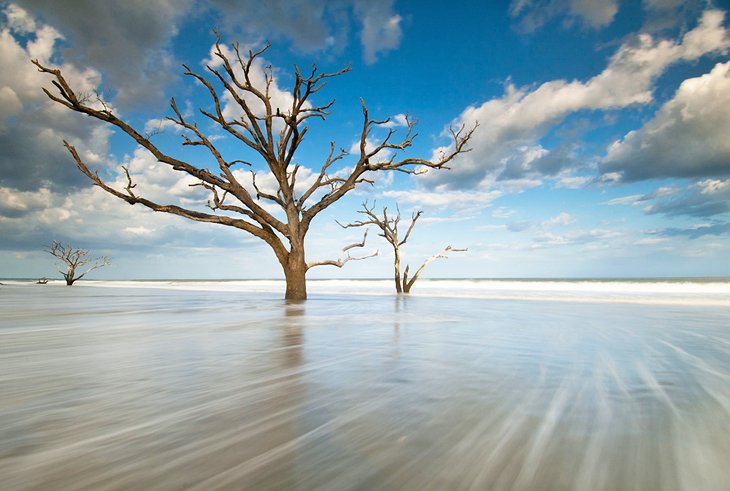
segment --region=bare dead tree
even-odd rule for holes
[[[401,276],[401,247],[405,245],[411,234],[417,221],[423,213],[420,209],[412,214],[410,223],[404,237],[400,238],[398,229],[401,219],[401,214],[398,206],[395,216],[389,216],[385,206],[382,211],[382,216],[378,216],[374,210],[374,205],[369,207],[367,201],[362,204],[362,209],[357,212],[365,215],[365,219],[347,224],[339,224],[344,228],[360,227],[374,225],[380,229],[379,235],[384,238],[392,246],[394,253],[394,272],[395,286],[397,293],[409,293],[414,284],[429,263],[440,258],[448,258],[447,253],[452,252],[463,252],[467,250],[455,248],[450,245],[425,260],[413,276],[409,278],[410,267],[407,265]]]
[[[458,155],[468,151],[467,144],[477,127],[451,129],[452,146],[433,160],[399,156],[413,144],[415,120],[409,117],[401,141],[393,141],[396,130],[388,125],[389,119],[377,120],[370,117],[365,102],[361,100],[363,120],[357,159],[350,171],[334,173],[334,166],[348,154],[333,143],[313,182],[303,192],[295,193],[295,184],[302,165],[295,162],[295,156],[309,129],[309,119],[326,119],[335,100],[318,106],[309,100],[327,85],[328,80],[348,72],[349,67],[333,73],[319,73],[315,64],[306,75],[296,67],[290,108],[277,108],[272,101],[273,68],[268,65],[261,84],[255,84],[255,63],[270,46],[243,54],[238,44],[234,44],[230,55],[222,48],[219,34],[213,52],[218,64],[206,66],[206,71],[201,74],[184,65],[184,74],[200,84],[209,95],[211,103],[208,109],[201,108],[199,113],[238,141],[244,151],[252,151],[271,172],[276,181],[277,190],[273,194],[260,189],[253,176],[253,191],[248,190],[235,176],[232,168],[236,165],[252,165],[245,160],[226,160],[214,143],[201,129],[195,120],[183,115],[173,97],[170,104],[174,116],[167,118],[181,129],[184,146],[204,147],[216,163],[217,169],[212,171],[166,153],[142,133],[116,115],[109,104],[84,98],[75,92],[59,69],[44,66],[37,60],[33,60],[39,71],[51,75],[54,91],[43,89],[49,98],[69,109],[115,126],[152,154],[161,163],[176,171],[188,174],[199,180],[199,185],[210,191],[209,212],[153,201],[135,193],[135,185],[128,169],[124,168],[127,184],[123,189],[114,188],[85,164],[74,146],[64,141],[77,166],[94,184],[110,194],[133,205],[140,204],[155,211],[173,214],[197,221],[234,227],[258,237],[270,246],[284,271],[287,299],[306,299],[306,273],[311,268],[322,265],[338,265],[336,261],[306,261],[304,240],[313,218],[362,183],[373,183],[371,173],[390,170],[411,174],[444,167]],[[223,100],[234,103],[241,116],[230,117]],[[376,128],[383,132],[376,145],[371,145]],[[271,212],[271,204],[280,209],[284,219]]]
[[[110,259],[105,256],[94,258],[88,257],[90,251],[82,249],[78,249],[71,246],[62,244],[54,240],[47,251],[65,265],[67,271],[59,271],[63,276],[66,281],[67,286],[72,286],[74,282],[82,278],[93,270],[110,265]]]

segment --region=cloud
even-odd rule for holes
[[[599,227],[580,227],[575,216],[566,212],[561,212],[555,215],[539,220],[515,220],[507,222],[503,225],[492,225],[480,229],[493,231],[504,230],[511,232],[519,239],[490,245],[490,249],[501,249],[513,251],[534,251],[561,248],[577,248],[582,252],[622,248],[629,236],[625,231]],[[579,255],[574,257],[579,259]]]
[[[538,232],[538,236],[555,236],[553,230],[557,228],[563,228],[574,223],[575,223],[575,218],[567,212],[562,212],[555,216],[541,221],[522,220],[509,222],[506,225],[507,230],[514,232],[522,232],[530,230]],[[500,217],[507,217],[508,215]]]
[[[173,121],[169,119],[165,118],[154,118],[145,122],[144,129],[144,133],[148,135],[162,132],[169,128],[178,128],[179,126]],[[193,115],[190,114],[183,115],[187,118]]]
[[[473,209],[479,209],[487,206],[503,194],[499,191],[463,191],[455,190],[446,192],[423,190],[392,190],[381,193],[384,198],[396,200],[399,204],[406,204],[421,208],[446,208],[458,210]]]
[[[570,26],[576,21],[587,27],[596,28],[604,27],[612,22],[618,10],[618,0],[513,0],[510,5],[510,15],[519,19],[519,29],[525,32],[533,32],[557,17],[566,16],[565,26]]]
[[[611,206],[620,205],[633,205],[638,203],[641,199],[643,195],[635,194],[637,195],[631,195],[615,198],[605,202],[603,204]]]
[[[524,146],[515,148],[513,153],[502,160],[503,168],[497,179],[501,180],[520,179],[527,175],[530,168],[536,162],[550,155],[548,150],[538,145],[534,146]]]
[[[642,238],[634,241],[633,245],[644,246],[654,246],[660,244],[666,244],[669,240],[668,238],[652,237],[647,238]]]
[[[686,0],[643,0],[642,4],[646,10],[672,10],[677,8]]]
[[[11,30],[24,34],[30,33],[36,30],[36,24],[34,20],[26,11],[14,4],[7,4],[4,11],[7,23]]]
[[[75,0],[72,4],[50,0],[17,0],[16,4],[61,32],[72,47],[63,51],[64,58],[77,64],[92,66],[104,73],[106,83],[116,91],[114,101],[122,107],[159,102],[165,99],[165,87],[177,78],[176,72],[179,66],[170,49],[170,42],[177,32],[178,26],[185,18],[193,4],[190,0],[162,0],[151,2],[140,0],[131,0],[123,2],[100,2],[93,0]]]
[[[360,38],[363,49],[363,58],[367,64],[374,64],[379,54],[395,49],[399,46],[402,35],[401,23],[403,18],[394,12],[393,8],[394,0],[356,0],[354,10],[362,25]]]
[[[618,4],[617,0],[570,0],[570,10],[572,14],[579,18],[587,25],[594,28],[606,26],[612,22],[618,10]]]
[[[506,226],[509,231],[517,233],[526,231],[531,229],[535,225],[528,221],[514,221],[513,222],[509,222]]]
[[[676,190],[670,194],[656,199],[654,203],[644,208],[644,212],[651,215],[661,214],[669,216],[677,216],[681,215],[697,217],[709,217],[722,214],[730,211],[730,180],[722,181],[713,179],[698,182],[687,189]]]
[[[685,189],[674,189],[664,195],[643,197],[641,201],[655,201],[644,208],[646,214],[661,214],[671,216],[681,215],[699,217],[709,217],[722,214],[730,211],[730,180],[707,179],[699,182]]]
[[[717,64],[708,74],[685,80],[680,86],[673,98],[662,106],[655,117],[638,130],[631,131],[622,138],[610,145],[601,165],[603,172],[621,172],[624,181],[634,181],[653,178],[726,176],[730,174],[730,112],[726,111],[730,105],[730,62]]]
[[[50,190],[46,188],[42,188],[37,191],[19,191],[4,187],[0,187],[0,217],[11,218],[19,218],[50,205],[51,201],[51,194]]]
[[[725,213],[730,211],[730,180],[712,179],[706,179],[685,187],[661,187],[651,193],[643,195],[632,195],[611,199],[603,204],[610,205],[631,205],[641,207],[643,212],[647,214],[662,214],[668,216],[687,216],[707,218]]]
[[[394,116],[390,117],[388,122],[381,125],[382,127],[387,128],[391,128],[404,127],[408,126],[408,115],[401,113]]]
[[[573,142],[569,143],[562,143],[548,150],[542,149],[541,154],[531,161],[526,163],[527,165],[523,168],[523,172],[519,174],[519,177],[523,177],[531,172],[546,176],[553,176],[565,169],[574,169],[580,166],[580,161],[577,155],[577,151],[578,145]]]
[[[124,227],[123,232],[130,234],[134,236],[148,236],[154,233],[155,229],[150,228],[143,226],[138,226],[134,227]]]
[[[565,212],[562,212],[556,216],[544,221],[542,224],[543,226],[548,228],[556,226],[565,226],[574,223],[575,221],[574,217],[569,214]]]
[[[189,0],[164,0],[153,4],[139,0],[111,3],[80,0],[70,6],[49,0],[9,2],[0,8],[0,62],[3,68],[0,78],[0,144],[4,150],[0,156],[0,184],[27,190],[47,180],[55,186],[81,185],[85,180],[75,169],[60,142],[64,138],[71,139],[83,153],[85,144],[91,147],[92,159],[104,159],[110,130],[99,130],[99,123],[78,116],[47,99],[39,88],[49,85],[49,76],[39,73],[29,62],[29,58],[39,58],[43,63],[59,65],[65,75],[80,93],[103,92],[102,77],[105,85],[114,89],[106,91],[105,97],[123,110],[135,101],[141,104],[164,101],[167,84],[180,77],[171,75],[171,64],[177,65],[171,50],[171,44],[183,19],[193,11],[224,14],[238,8],[237,20],[255,25],[260,18],[242,14],[239,3],[215,2],[195,4]],[[307,30],[320,32],[324,28],[311,18],[337,17],[337,12],[376,22],[379,15],[396,16],[391,2],[362,3],[356,10],[352,0],[337,7],[315,0],[301,0],[292,2],[267,2],[265,8],[258,4],[256,11],[270,9],[272,23],[285,12],[298,22],[289,32],[293,36],[304,35]],[[274,82],[271,92],[276,106],[284,108],[291,107],[292,96]],[[394,44],[379,46],[374,38],[366,50],[371,58]],[[163,120],[151,120],[146,126],[147,132],[172,124]],[[264,62],[260,59],[254,67],[255,78],[263,80]],[[224,99],[226,115],[235,115],[235,105]]]
[[[508,218],[514,215],[516,212],[515,210],[502,206],[496,208],[492,211],[491,216],[495,218]]]
[[[339,2],[327,2],[323,0],[273,0],[262,2],[255,0],[211,0],[210,5],[217,11],[219,20],[226,32],[235,33],[243,31],[249,39],[241,39],[241,42],[258,41],[262,38],[275,40],[284,39],[292,41],[295,48],[305,51],[319,50],[331,45],[347,43],[348,18],[345,6]]]
[[[103,73],[105,84],[114,89],[114,103],[123,108],[160,103],[166,99],[166,89],[179,80],[180,64],[171,47],[183,23],[191,17],[209,16],[215,19],[230,36],[243,36],[237,39],[244,43],[283,39],[292,41],[294,48],[304,51],[325,50],[340,52],[347,46],[352,20],[359,24],[363,55],[367,63],[374,63],[380,54],[398,47],[402,36],[400,17],[394,10],[393,0],[346,0],[339,2],[328,2],[324,0],[270,0],[266,2],[251,0],[210,0],[202,3],[189,0],[130,0],[122,2],[101,2],[94,0],[76,0],[72,3],[53,0],[17,0],[7,6],[5,16],[9,25],[17,31],[32,32],[38,20],[61,33],[70,47],[62,51],[66,60],[75,64],[91,66]]]
[[[539,140],[568,116],[580,111],[595,110],[612,110],[640,104],[647,104],[653,101],[653,83],[670,66],[681,61],[691,61],[709,53],[724,53],[730,46],[730,38],[726,29],[722,26],[724,14],[716,9],[704,12],[698,25],[684,35],[680,41],[657,39],[647,34],[642,34],[620,46],[603,71],[585,82],[577,80],[555,80],[543,83],[536,88],[520,87],[508,83],[503,96],[466,108],[452,125],[458,127],[463,124],[470,128],[477,120],[480,124],[470,143],[473,151],[458,157],[450,173],[429,173],[423,177],[422,182],[431,185],[446,184],[458,187],[473,186],[488,176],[498,176],[503,173],[502,178],[523,176],[536,178],[563,170],[574,164],[571,147],[549,150],[541,147]],[[434,155],[445,149],[436,148]],[[561,153],[554,158],[549,154]]]
[[[0,243],[1,250],[29,250],[38,249],[53,240],[71,243],[94,249],[113,247],[125,253],[130,251],[152,249],[161,246],[182,246],[191,247],[212,246],[229,249],[259,243],[257,239],[239,231],[224,227],[202,224],[164,213],[155,213],[141,206],[129,206],[97,187],[88,187],[69,192],[55,192],[45,188],[30,193],[7,187],[0,187],[0,226],[3,232],[3,239]]]
[[[581,229],[577,230],[572,230],[565,233],[557,233],[549,231],[540,233],[533,237],[533,241],[529,248],[534,249],[539,249],[549,247],[590,244],[600,244],[604,247],[609,247],[609,242],[617,239],[623,237],[623,233],[615,230],[605,229],[590,229],[584,230]]]
[[[344,0],[335,2],[323,0],[270,0],[263,2],[256,0],[211,0],[211,5],[226,31],[234,33],[245,32],[244,42],[259,42],[263,39],[292,41],[293,48],[306,52],[329,50],[339,54],[347,47],[351,33],[349,28],[354,21],[359,27],[359,36],[365,62],[369,64],[376,62],[379,55],[399,46],[402,36],[401,17],[394,9],[394,0]]]
[[[4,6],[0,28],[0,61],[5,69],[0,72],[0,160],[0,216],[4,236],[13,237],[5,246],[48,241],[48,237],[77,238],[99,242],[110,239],[123,245],[133,238],[144,238],[149,244],[173,240],[176,228],[183,242],[197,234],[177,218],[155,214],[154,226],[138,225],[149,220],[149,212],[141,207],[129,207],[93,187],[90,191],[88,179],[76,169],[60,140],[68,139],[78,148],[84,161],[118,190],[128,185],[119,164],[127,166],[136,185],[135,192],[154,201],[210,212],[205,206],[211,194],[201,187],[190,187],[198,182],[190,176],[174,172],[159,162],[146,151],[138,148],[130,155],[117,159],[108,155],[111,130],[89,118],[84,118],[49,100],[39,88],[50,85],[48,76],[40,73],[28,60],[34,56],[49,64],[63,60],[58,55],[64,36],[20,7],[13,4]],[[93,93],[101,89],[101,71],[75,64],[68,59],[59,66],[73,86],[81,93]],[[279,87],[276,78],[269,89],[276,106],[286,109],[292,105],[292,95]],[[297,191],[312,184],[316,176],[310,169],[300,168]],[[144,128],[150,131],[173,124],[166,120],[149,120]],[[265,60],[260,60],[253,66],[253,77],[263,81]],[[262,171],[257,180],[264,190],[274,176]],[[250,173],[245,173],[244,182],[252,192]],[[227,103],[224,110],[233,116],[235,107]],[[32,229],[23,228],[28,223],[43,224]],[[202,233],[196,240],[211,242]]]
[[[603,228],[566,228],[574,222],[571,217],[567,220],[558,215],[558,221],[566,223],[553,223],[553,218],[541,222],[529,221],[516,221],[508,223],[504,226],[495,225],[479,228],[483,230],[506,230],[522,236],[523,240],[513,242],[490,244],[489,249],[500,249],[514,251],[520,251],[524,250],[531,251],[554,248],[559,248],[575,246],[581,246],[581,251],[616,248],[626,237],[625,233],[621,231]]]
[[[556,188],[575,189],[579,189],[589,185],[595,182],[595,178],[586,176],[568,176],[566,177],[562,177],[555,181],[554,185]]]
[[[10,3],[2,12],[6,21],[4,25],[0,25],[0,65],[4,67],[0,74],[0,181],[0,185],[26,190],[35,189],[45,186],[53,189],[85,183],[85,179],[75,168],[60,140],[67,139],[75,142],[83,156],[94,163],[103,159],[107,153],[110,130],[93,121],[75,114],[48,99],[40,88],[49,85],[48,76],[39,72],[30,62],[31,57],[48,64],[57,52],[57,44],[63,39],[60,33],[48,26],[32,20],[25,11]],[[101,79],[98,71],[77,66],[70,63],[63,63],[61,67],[67,77],[81,93],[92,93],[97,89]]]
[[[725,222],[723,223],[700,224],[685,228],[668,228],[651,232],[654,234],[664,237],[670,237],[683,236],[691,239],[695,239],[707,236],[711,236],[730,235],[730,223]]]
[[[695,17],[706,6],[707,2],[700,0],[643,0],[642,5],[645,15],[645,19],[643,29],[648,32],[655,32],[681,26],[690,19]]]

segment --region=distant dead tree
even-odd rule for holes
[[[69,245],[64,245],[54,240],[47,251],[65,265],[66,271],[59,271],[63,276],[66,281],[67,286],[72,286],[74,282],[80,279],[92,271],[110,264],[109,258],[105,256],[97,258],[92,258],[88,257],[89,251],[87,250],[74,248]]]
[[[388,119],[378,120],[371,118],[365,104],[361,98],[363,120],[356,160],[352,166],[335,172],[333,166],[348,154],[344,149],[337,150],[333,141],[324,162],[314,167],[314,181],[295,193],[298,173],[304,167],[294,159],[309,129],[309,119],[325,119],[335,100],[319,105],[309,100],[324,87],[329,79],[347,72],[349,67],[333,73],[318,73],[316,65],[305,75],[295,65],[295,77],[290,94],[291,106],[279,108],[272,100],[273,68],[267,65],[262,77],[257,77],[257,60],[270,46],[243,55],[238,44],[233,44],[232,51],[222,48],[219,34],[212,53],[216,63],[207,66],[203,75],[184,65],[185,73],[210,96],[210,104],[199,113],[239,143],[242,150],[238,160],[228,160],[197,122],[179,110],[175,98],[171,99],[172,117],[168,117],[182,132],[182,145],[203,147],[215,162],[215,171],[172,155],[151,141],[151,135],[139,131],[116,114],[109,103],[75,92],[59,69],[44,66],[37,60],[32,60],[39,70],[52,76],[53,91],[43,89],[49,98],[69,109],[115,126],[169,168],[195,177],[201,186],[210,192],[209,211],[156,202],[136,194],[134,180],[125,166],[126,186],[120,189],[106,182],[85,164],[74,146],[64,141],[78,168],[96,185],[108,193],[133,205],[139,204],[155,211],[173,214],[193,220],[238,228],[264,241],[271,247],[286,276],[286,299],[306,299],[306,272],[315,266],[329,265],[341,266],[348,259],[307,262],[305,258],[305,238],[314,217],[362,183],[373,183],[372,172],[392,170],[411,174],[444,167],[458,155],[468,151],[467,144],[476,128],[451,128],[452,145],[432,160],[398,156],[411,146],[415,137],[415,120],[408,117],[402,140],[392,142],[395,131]],[[253,165],[243,158],[250,151],[275,177],[277,190],[273,193],[259,188],[252,170],[253,190],[246,188],[234,173],[234,165]],[[382,130],[380,138],[372,134],[374,129]],[[237,109],[231,112],[228,103]]]
[[[423,212],[419,210],[412,214],[411,221],[404,237],[400,240],[398,228],[401,220],[400,209],[396,206],[397,211],[394,217],[388,215],[387,207],[382,208],[382,217],[377,215],[374,210],[375,206],[369,207],[366,201],[358,212],[365,215],[366,219],[347,224],[339,224],[344,228],[360,227],[374,225],[381,230],[380,236],[384,237],[394,250],[394,272],[395,286],[397,293],[409,293],[414,284],[427,265],[438,258],[447,258],[447,252],[463,252],[467,250],[455,248],[450,245],[425,260],[413,276],[409,278],[409,265],[407,265],[401,277],[401,247],[405,245],[412,232],[417,221]]]

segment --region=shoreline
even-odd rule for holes
[[[581,303],[666,305],[712,307],[730,307],[730,279],[708,281],[704,279],[663,281],[645,278],[640,280],[536,280],[495,280],[491,279],[477,280],[469,279],[457,280],[425,278],[421,280],[408,297],[483,300],[518,301],[575,302]],[[79,281],[73,288],[115,288],[244,293],[254,293],[278,295],[283,293],[285,286],[284,280],[90,280]],[[310,300],[321,296],[352,297],[397,297],[390,279],[360,279],[356,280],[332,279],[311,279],[309,283]],[[41,287],[54,288],[62,286],[67,289],[64,280],[51,280],[45,285],[28,280],[3,280],[3,287]]]

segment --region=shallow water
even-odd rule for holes
[[[202,489],[313,489],[716,490],[730,490],[730,309],[722,306],[464,298],[366,296],[317,294],[304,304],[286,304],[277,293],[161,289],[34,286],[0,286],[0,473],[3,489]]]

